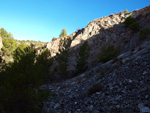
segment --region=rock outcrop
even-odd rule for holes
[[[89,45],[91,49],[90,51],[89,64],[94,61],[93,60],[97,59],[98,55],[101,51],[101,47],[106,44],[113,45],[115,45],[115,47],[120,49],[121,53],[126,52],[132,49],[133,49],[143,42],[143,41],[140,40],[139,31],[135,33],[133,33],[133,31],[128,28],[125,28],[124,24],[123,23],[128,16],[132,13],[133,18],[139,23],[140,29],[143,28],[150,28],[150,6],[148,6],[140,10],[137,10],[127,14],[125,14],[122,12],[119,14],[112,14],[109,16],[100,18],[95,20],[91,22],[84,28],[66,37],[60,38],[51,42],[50,41],[47,45],[47,47],[50,51],[52,56],[55,56],[59,51],[60,40],[65,40],[63,39],[68,38],[72,39],[72,41],[70,47],[70,51],[75,51],[70,54],[70,61],[68,69],[69,70],[71,71],[74,70],[74,65],[76,65],[76,57],[75,57],[78,51],[80,46],[85,40],[88,41],[88,45]]]

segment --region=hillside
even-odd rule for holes
[[[89,112],[93,113],[110,112],[123,112],[127,113],[138,112],[150,112],[150,48],[150,35],[149,31],[150,27],[150,6],[145,7],[145,8],[138,10],[125,14],[122,12],[119,14],[113,14],[107,17],[103,17],[95,20],[91,22],[84,28],[70,35],[53,41],[48,43],[47,47],[50,51],[53,57],[59,53],[59,49],[63,47],[66,39],[70,39],[67,49],[69,49],[69,58],[68,65],[67,69],[69,72],[68,76],[71,77],[76,76],[76,77],[56,83],[52,83],[42,86],[42,88],[50,89],[56,96],[51,96],[46,103],[45,101],[44,112],[55,113],[61,112],[72,113],[80,113]],[[90,48],[90,52],[88,60],[88,67],[84,73],[78,73],[78,76],[73,74],[76,74],[76,69],[75,65],[77,64],[76,59],[81,47],[85,40],[87,41]],[[110,60],[107,62],[98,62],[97,60],[102,51],[103,46],[107,44],[113,45],[120,50],[120,54],[114,59]],[[137,26],[137,22],[139,27],[125,27],[125,24],[123,24],[130,14]],[[57,68],[56,66],[58,62],[56,61],[51,68],[50,71]],[[56,77],[59,73],[56,72],[54,75]]]
[[[4,28],[0,28],[0,113],[55,113],[102,113],[109,112],[114,113],[118,112],[129,113],[143,113],[147,112],[150,113],[150,5],[140,10],[135,10],[131,12],[123,12],[112,14],[108,16],[96,19],[88,23],[86,27],[73,32],[72,34],[59,38],[55,38],[50,42],[48,43],[32,41],[20,41],[15,40],[12,34],[7,32]]]

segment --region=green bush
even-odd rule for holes
[[[13,57],[14,61],[19,62],[21,60],[22,56],[24,56],[25,55],[27,50],[24,48],[28,47],[25,43],[21,43],[16,49],[13,53]]]
[[[135,22],[129,26],[130,29],[134,31],[138,31],[139,28],[139,24],[136,22]]]
[[[113,46],[115,45],[109,45],[107,44],[103,46],[101,50],[101,52],[99,56],[99,60],[100,62],[104,62],[104,63],[112,59],[113,59],[119,55],[120,51]]]
[[[134,18],[133,18],[130,16],[126,18],[124,22],[125,26],[125,27],[129,27],[130,25],[134,23]]]
[[[3,54],[8,56],[12,55],[13,51],[17,48],[17,44],[16,40],[12,37],[11,33],[8,33],[5,29],[1,28],[0,30],[0,34],[2,38],[3,45],[2,50]]]
[[[88,90],[88,94],[89,96],[97,92],[98,92],[102,91],[103,87],[101,84],[97,83],[95,84]]]
[[[3,47],[2,48],[2,55],[4,56],[6,63],[9,63],[11,59],[12,62],[13,60],[12,59],[12,55],[16,48],[17,48],[17,44],[16,40],[12,37],[11,33],[9,33],[3,28],[1,28],[0,31],[0,35],[2,38]]]
[[[150,29],[145,29],[143,28],[140,32],[139,34],[142,39],[146,39],[148,36],[149,34],[150,36]]]
[[[17,42],[23,43],[31,45],[32,44],[35,46],[43,46],[47,44],[44,42],[39,41],[27,40],[17,40]]]
[[[130,16],[126,18],[124,22],[125,26],[125,27],[129,27],[130,29],[134,31],[138,31],[139,27],[139,23],[135,22],[134,18],[133,18]]]

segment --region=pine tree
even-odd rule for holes
[[[49,90],[39,88],[44,82],[47,78],[47,74],[44,72],[49,70],[49,66],[46,64],[50,62],[47,59],[48,55],[49,57],[48,50],[45,50],[40,56],[36,56],[35,52],[37,52],[29,46],[25,48],[24,49],[23,45],[18,47],[14,53],[15,58],[13,63],[7,66],[6,66],[4,70],[0,72],[0,112],[3,113],[41,113],[42,111],[43,105],[43,101],[47,100],[50,93]]]
[[[124,12],[126,14],[130,12],[126,9]]]
[[[78,73],[82,73],[83,72],[87,69],[88,65],[88,62],[87,61],[89,56],[89,52],[90,48],[88,47],[88,43],[86,40],[83,44],[83,46],[82,44],[79,50],[79,54],[77,56],[77,63],[76,68],[78,72]]]
[[[0,36],[2,37],[3,47],[2,48],[2,52],[3,56],[5,56],[6,63],[7,62],[9,62],[12,57],[13,52],[14,52],[17,47],[17,42],[13,37],[10,32],[9,34],[4,28],[1,28],[0,31]]]
[[[59,36],[60,37],[62,37],[67,36],[67,32],[65,28],[61,31],[61,32]]]
[[[67,67],[68,68],[69,54],[69,48],[72,40],[68,38],[69,39],[61,40],[60,41],[59,48],[59,52],[56,57],[56,58],[58,62],[57,69],[58,73],[61,77],[65,79],[68,73]]]

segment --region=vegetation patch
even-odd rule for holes
[[[62,30],[59,36],[59,37],[63,37],[67,36],[67,32],[65,28],[63,29]]]
[[[135,22],[129,26],[130,29],[134,31],[138,31],[139,29],[139,23]]]
[[[142,39],[146,39],[150,34],[150,29],[143,29],[145,28],[141,29],[140,33],[139,34],[141,38]]]
[[[14,52],[13,57],[14,55],[14,62],[10,64],[5,66],[5,69],[0,72],[0,112],[3,113],[41,113],[42,111],[43,105],[43,101],[47,100],[49,95],[50,95],[50,91],[46,89],[40,89],[40,87],[50,75],[47,74],[48,69],[52,63],[51,59],[48,60],[49,54],[47,50],[44,50],[42,54],[38,56],[35,55],[36,51],[30,47],[19,46]]]
[[[123,12],[126,14],[130,13],[129,12],[127,9]]]
[[[24,43],[28,45],[32,44],[36,46],[43,46],[47,44],[44,42],[31,40],[17,40],[17,42],[22,43]]]
[[[76,68],[78,72],[78,73],[82,73],[83,72],[87,69],[88,65],[88,60],[90,48],[89,49],[88,43],[86,40],[83,44],[83,45],[80,46],[79,52],[77,56],[76,55],[77,59],[77,63]]]
[[[67,77],[68,72],[67,67],[68,69],[69,54],[69,48],[72,40],[69,38],[64,38],[66,39],[61,40],[63,39],[60,40],[59,47],[59,53],[57,53],[56,58],[58,64],[57,65],[55,69],[56,70],[58,75],[62,77],[60,78],[66,79]]]
[[[133,18],[130,16],[126,18],[124,22],[125,27],[127,27],[134,31],[138,31],[139,29],[139,23],[138,23],[133,19],[135,18]]]
[[[99,62],[104,62],[104,63],[110,60],[116,58],[119,54],[120,52],[121,51],[114,47],[116,46],[113,45],[109,45],[107,44],[105,45],[101,48],[101,52],[99,56]]]

